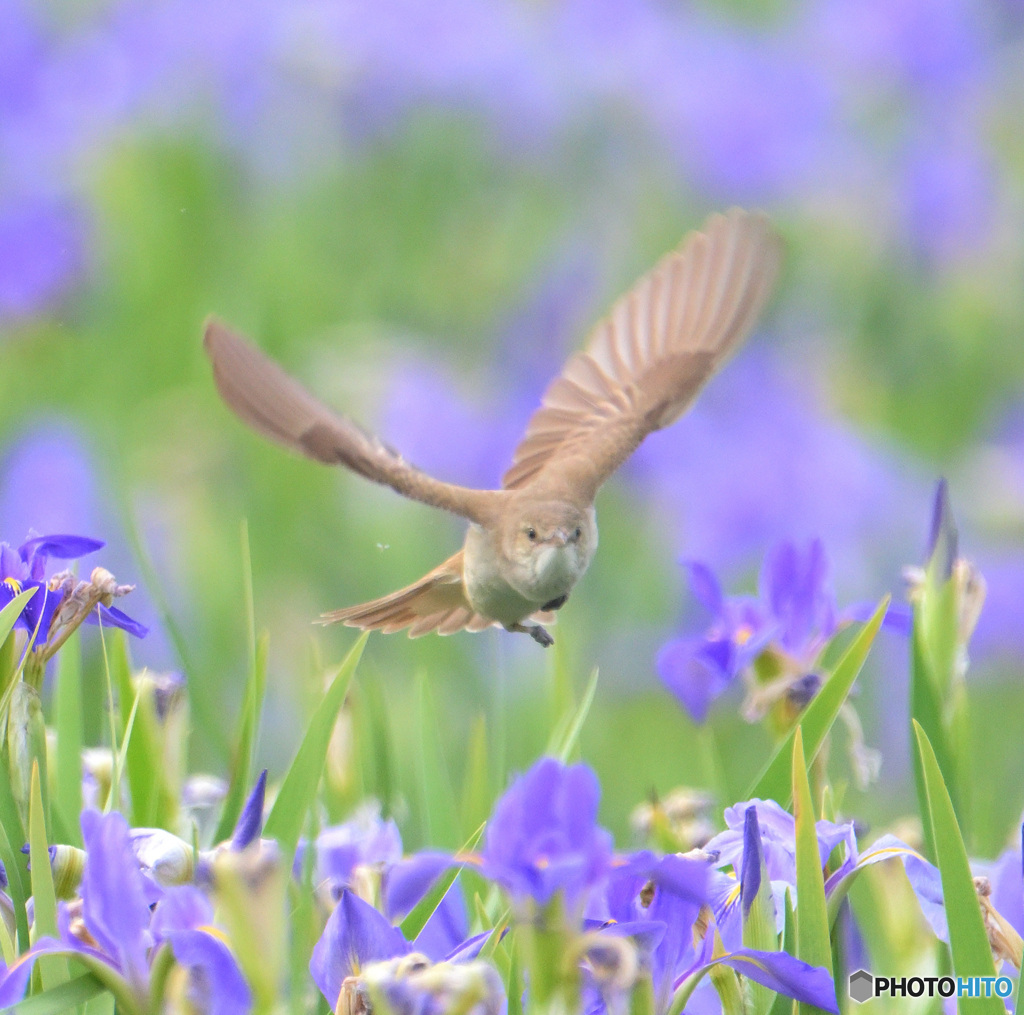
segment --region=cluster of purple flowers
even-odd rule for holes
[[[811,699],[821,685],[820,657],[827,644],[844,625],[854,620],[866,620],[873,607],[862,603],[840,613],[828,583],[828,562],[822,542],[815,539],[803,550],[790,541],[777,544],[768,552],[761,570],[758,596],[725,596],[717,577],[705,563],[687,563],[693,595],[705,615],[699,633],[671,639],[662,649],[656,662],[662,681],[697,722],[703,722],[713,701],[741,677],[745,677],[749,696],[743,712],[754,722],[779,700],[789,699],[797,712]],[[910,610],[895,605],[885,615],[888,626],[905,634],[910,632]],[[762,679],[754,672],[757,660],[768,662]]]
[[[838,1012],[832,975],[776,948],[750,948],[745,929],[757,897],[767,902],[772,934],[783,935],[787,902],[796,892],[796,834],[794,817],[772,800],[750,800],[725,809],[726,829],[687,854],[619,853],[597,819],[600,788],[591,769],[546,757],[516,779],[494,807],[479,854],[424,852],[405,857],[397,826],[369,809],[299,845],[291,871],[297,880],[310,876],[325,924],[309,963],[310,974],[334,1011],[368,1011],[379,997],[396,1013],[462,1011],[491,1015],[504,1011],[506,984],[487,957],[510,925],[518,933],[550,932],[575,957],[575,1003],[589,1015],[621,1011],[631,991],[646,983],[659,1014],[685,994],[687,1012],[717,1011],[708,971],[727,966],[756,984],[827,1011]],[[253,988],[226,927],[213,921],[221,881],[240,862],[248,892],[284,865],[276,842],[262,838],[266,772],[262,773],[227,843],[196,854],[192,845],[161,829],[130,829],[121,814],[86,810],[82,816],[84,851],[51,846],[55,881],[73,886],[58,907],[59,938],[43,937],[1,973],[0,1008],[23,997],[36,959],[57,954],[77,957],[131,1011],[160,1001],[154,990],[176,991],[177,1002],[220,1015],[242,1015],[253,1006]],[[848,890],[862,870],[887,859],[901,862],[928,924],[940,941],[948,938],[940,877],[936,868],[905,842],[888,833],[862,848],[853,823],[819,820],[816,828],[823,885],[831,921],[843,910]],[[1019,964],[1024,917],[1019,843],[991,865],[978,866],[978,892],[994,949],[1000,958]],[[472,933],[462,889],[462,870],[471,870],[499,888],[510,906],[507,917]],[[432,910],[411,940],[402,932],[402,920],[432,892]],[[0,912],[14,935],[10,900],[0,892]],[[181,978],[166,977],[171,959],[184,971]],[[847,935],[860,940],[846,906]],[[275,913],[254,911],[256,920],[279,920]]]
[[[977,125],[998,116],[1014,77],[992,71],[1021,29],[1007,14],[997,29],[973,0],[945,0],[939,10],[915,0],[894,13],[888,5],[812,2],[755,28],[693,9],[672,9],[645,0],[532,7],[509,0],[481,7],[467,0],[446,0],[440,5],[359,3],[342,7],[319,0],[251,6],[234,0],[211,8],[186,0],[141,7],[126,0],[60,25],[26,2],[6,4],[0,25],[0,144],[6,154],[0,185],[0,319],[30,313],[59,297],[88,260],[89,217],[76,192],[76,171],[94,147],[143,114],[151,126],[215,116],[219,133],[280,173],[282,160],[293,174],[328,157],[345,136],[360,137],[417,107],[483,114],[504,131],[520,153],[594,119],[596,110],[628,107],[653,139],[676,157],[684,174],[701,189],[764,202],[800,192],[880,195],[903,213],[891,218],[919,247],[946,257],[985,240],[1001,195],[995,154]],[[875,124],[898,115],[903,127],[884,131]]]

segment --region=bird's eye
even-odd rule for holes
[[[534,541],[537,536],[536,530],[532,527],[528,527],[526,530],[526,534],[529,540]]]
[[[581,527],[577,526],[574,531],[574,539],[579,540],[582,534]]]

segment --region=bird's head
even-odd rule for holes
[[[591,509],[560,501],[525,504],[521,510],[510,512],[503,540],[505,555],[513,564],[523,585],[539,585],[545,589],[554,584],[567,586],[557,593],[567,592],[587,567],[596,547],[596,527]]]

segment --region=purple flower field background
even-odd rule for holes
[[[786,263],[776,297],[748,344],[678,425],[652,436],[598,498],[601,550],[555,625],[553,651],[495,630],[449,638],[370,637],[331,738],[315,822],[293,830],[294,877],[320,885],[308,921],[312,980],[333,1008],[350,969],[338,963],[353,939],[368,948],[358,961],[402,964],[410,950],[468,962],[483,1005],[505,998],[512,968],[493,981],[493,952],[541,952],[475,938],[501,924],[499,900],[593,922],[687,924],[710,904],[733,972],[768,992],[798,982],[803,1004],[823,1003],[815,978],[747,956],[761,906],[758,851],[772,885],[795,884],[792,817],[748,793],[777,744],[816,696],[885,593],[894,599],[824,754],[808,769],[814,793],[830,786],[832,814],[817,824],[827,896],[851,956],[872,919],[908,963],[948,935],[915,777],[912,592],[921,629],[942,640],[920,599],[956,587],[957,652],[940,693],[947,745],[934,744],[972,861],[991,863],[992,906],[1020,932],[1024,609],[1024,12],[1015,0],[701,0],[290,2],[3,2],[0,16],[0,608],[33,584],[40,592],[13,629],[25,683],[40,691],[46,724],[58,723],[62,659],[81,656],[81,746],[104,749],[124,736],[140,671],[152,682],[153,713],[136,743],[175,745],[163,802],[142,807],[139,759],[125,758],[125,823],[91,811],[116,797],[102,764],[49,846],[88,846],[93,865],[54,939],[83,917],[130,1010],[159,978],[158,950],[260,1008],[278,989],[209,936],[212,867],[252,853],[273,801],[355,632],[311,625],[321,612],[372,598],[412,581],[457,548],[460,524],[348,475],[293,458],[242,429],[218,400],[200,344],[203,319],[214,312],[248,334],[330,402],[372,427],[417,465],[453,481],[495,486],[545,385],[617,294],[711,211],[739,205],[767,210],[786,242]],[[662,1012],[688,972],[710,971],[685,1011],[715,1010],[711,947],[635,929],[628,946],[586,939],[586,963],[639,961]],[[185,877],[155,882],[147,865],[124,912],[104,914],[107,887],[130,856],[176,856],[192,820],[203,852]],[[458,870],[487,904],[423,915],[428,886]],[[574,786],[535,829],[513,808],[532,779]],[[592,705],[556,773],[542,767],[598,669]],[[266,663],[262,719],[240,747],[255,661]],[[730,836],[711,871],[674,863],[675,853]],[[621,1003],[587,978],[563,988],[596,1010]],[[236,776],[226,810],[187,775]],[[29,770],[13,794],[28,840]],[[385,974],[420,997],[426,970]],[[636,910],[634,884],[656,886],[656,909]],[[295,888],[279,871],[266,881],[278,902]],[[53,982],[54,955],[40,957],[35,988]],[[731,865],[749,906],[720,882]],[[377,887],[358,892],[356,871],[376,870]],[[70,802],[66,769],[50,792]],[[103,628],[71,634],[86,613]],[[141,841],[149,825],[175,838]],[[405,903],[387,900],[405,876]]]

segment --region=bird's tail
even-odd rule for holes
[[[369,602],[323,614],[319,622],[323,624],[339,623],[365,630],[379,630],[390,633],[408,628],[410,637],[418,637],[435,630],[443,636],[465,629],[478,631],[497,623],[475,612],[467,599],[463,582],[463,554],[461,550],[416,582],[391,594]]]

